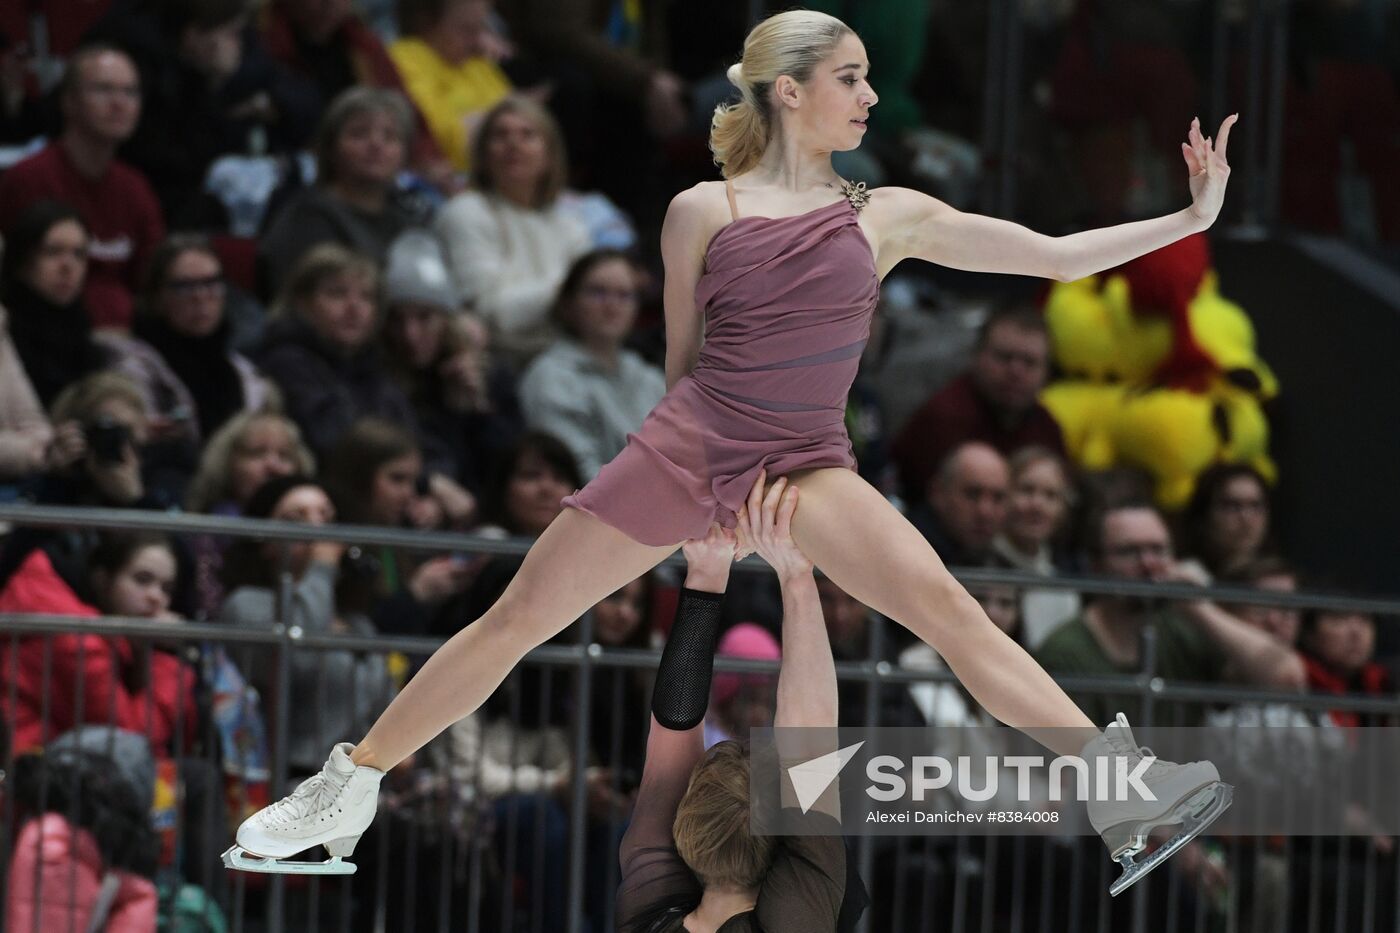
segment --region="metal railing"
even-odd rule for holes
[[[565,791],[529,812],[524,828],[507,814],[494,843],[482,832],[461,852],[446,831],[434,843],[416,839],[427,831],[389,811],[378,821],[385,826],[354,879],[342,881],[263,880],[207,868],[213,852],[195,853],[205,876],[196,878],[231,917],[233,930],[275,933],[286,929],[459,930],[553,929],[541,908],[557,909],[569,933],[610,925],[619,820],[601,827],[589,815],[586,769],[571,766]],[[1125,925],[1104,893],[1110,864],[1100,849],[1071,846],[1058,853],[1078,882],[1048,888],[1032,876],[1050,851],[1033,841],[958,838],[937,843],[887,845],[864,836],[855,845],[857,863],[884,921],[894,929],[922,929],[916,913],[933,911],[932,929],[1058,929],[1153,930],[1162,916],[1151,899],[1180,895],[1181,879],[1139,886],[1131,897],[1132,913]],[[273,795],[280,795],[293,772],[288,756],[288,707],[293,659],[305,653],[343,652],[365,657],[424,657],[441,644],[437,639],[312,633],[287,623],[292,580],[283,573],[276,617],[265,631],[211,623],[7,614],[0,617],[0,648],[42,638],[48,658],[59,635],[94,632],[143,644],[220,646],[273,673],[278,701],[267,707]],[[327,540],[419,550],[521,555],[530,542],[350,526],[321,526],[148,512],[0,506],[0,522],[37,527],[121,528],[290,541]],[[656,668],[659,651],[598,646],[586,615],[572,644],[546,644],[533,649],[503,689],[518,712],[522,673],[539,675],[536,705],[544,710],[564,690],[570,700],[569,751],[573,764],[590,760],[599,687]],[[1167,683],[1157,676],[1154,640],[1147,637],[1140,673],[1110,678],[1058,677],[1071,693],[1138,698],[1148,726],[1161,704],[1279,702],[1305,710],[1400,714],[1400,698],[1312,696],[1211,684]],[[1400,601],[1325,594],[1290,594],[1086,578],[1041,578],[1010,571],[954,571],[968,585],[1003,584],[1040,589],[1064,586],[1088,594],[1218,599],[1226,603],[1330,608],[1400,616]],[[887,661],[888,623],[874,619],[866,659],[837,663],[838,679],[864,693],[867,728],[880,726],[881,696],[916,683],[956,683],[948,671],[915,671]],[[1231,917],[1253,908],[1234,884],[1223,902],[1206,911],[1196,899],[1193,917],[1179,916],[1169,930],[1208,930],[1216,911]],[[544,863],[561,853],[552,850],[555,817],[567,824],[562,889],[548,889]],[[1400,890],[1400,875],[1381,878],[1376,863],[1363,863],[1367,903]],[[628,717],[645,717],[647,710],[605,701],[608,726],[617,734]],[[716,670],[776,674],[776,664],[720,658]],[[6,877],[16,834],[13,809],[5,809],[1,857]],[[426,905],[414,887],[425,874],[435,877],[436,901]],[[0,670],[0,692],[14,709],[13,674]],[[1350,929],[1316,919],[1298,930]],[[767,572],[760,560],[737,565],[742,572]],[[511,865],[524,849],[534,861],[524,869]],[[212,746],[200,750],[211,768],[217,768]],[[930,908],[927,898],[947,895],[950,900]],[[479,826],[492,826],[491,815],[478,813]],[[621,775],[613,773],[612,790],[622,791]],[[13,774],[14,748],[3,764]],[[200,816],[181,812],[182,826]],[[172,757],[188,754],[177,742]],[[401,846],[393,834],[409,836]]]

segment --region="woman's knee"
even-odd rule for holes
[[[907,592],[913,597],[908,611],[912,623],[904,623],[927,640],[939,640],[958,631],[965,631],[977,616],[978,605],[969,592],[942,566],[923,571],[908,587]]]

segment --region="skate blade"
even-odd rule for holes
[[[1118,860],[1124,867],[1123,873],[1110,884],[1110,896],[1116,896],[1156,868],[1208,827],[1228,808],[1232,800],[1233,786],[1222,782],[1215,782],[1194,793],[1176,813],[1181,814],[1181,831],[1139,862],[1133,862],[1131,854],[1122,855]]]
[[[226,867],[236,870],[272,874],[331,875],[349,875],[356,873],[356,865],[337,856],[324,862],[292,861],[261,857],[248,852],[235,844],[222,854],[222,861]]]

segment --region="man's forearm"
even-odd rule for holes
[[[1302,664],[1296,653],[1276,641],[1273,637],[1235,617],[1213,602],[1201,602],[1190,610],[1192,616],[1222,650],[1247,682],[1286,689],[1302,686],[1304,681]]]
[[[779,679],[775,727],[836,727],[838,716],[837,683],[829,638],[825,626],[815,580],[809,571],[781,581],[784,614],[782,628],[782,663]]]

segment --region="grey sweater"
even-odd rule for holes
[[[297,649],[292,652],[290,694],[288,698],[289,762],[293,775],[319,772],[333,745],[341,741],[358,742],[392,697],[393,690],[383,655],[357,656],[352,652]],[[295,585],[287,624],[300,626],[306,633],[323,634],[332,632],[336,614],[333,600],[337,569],[326,564],[313,564]],[[224,622],[239,626],[271,628],[275,621],[276,591],[262,587],[240,587],[224,600],[221,615]],[[276,692],[276,665],[268,658],[262,663],[240,663],[266,702],[268,720],[273,721],[281,699]],[[361,614],[341,618],[345,628],[355,635],[376,635],[374,625]]]

